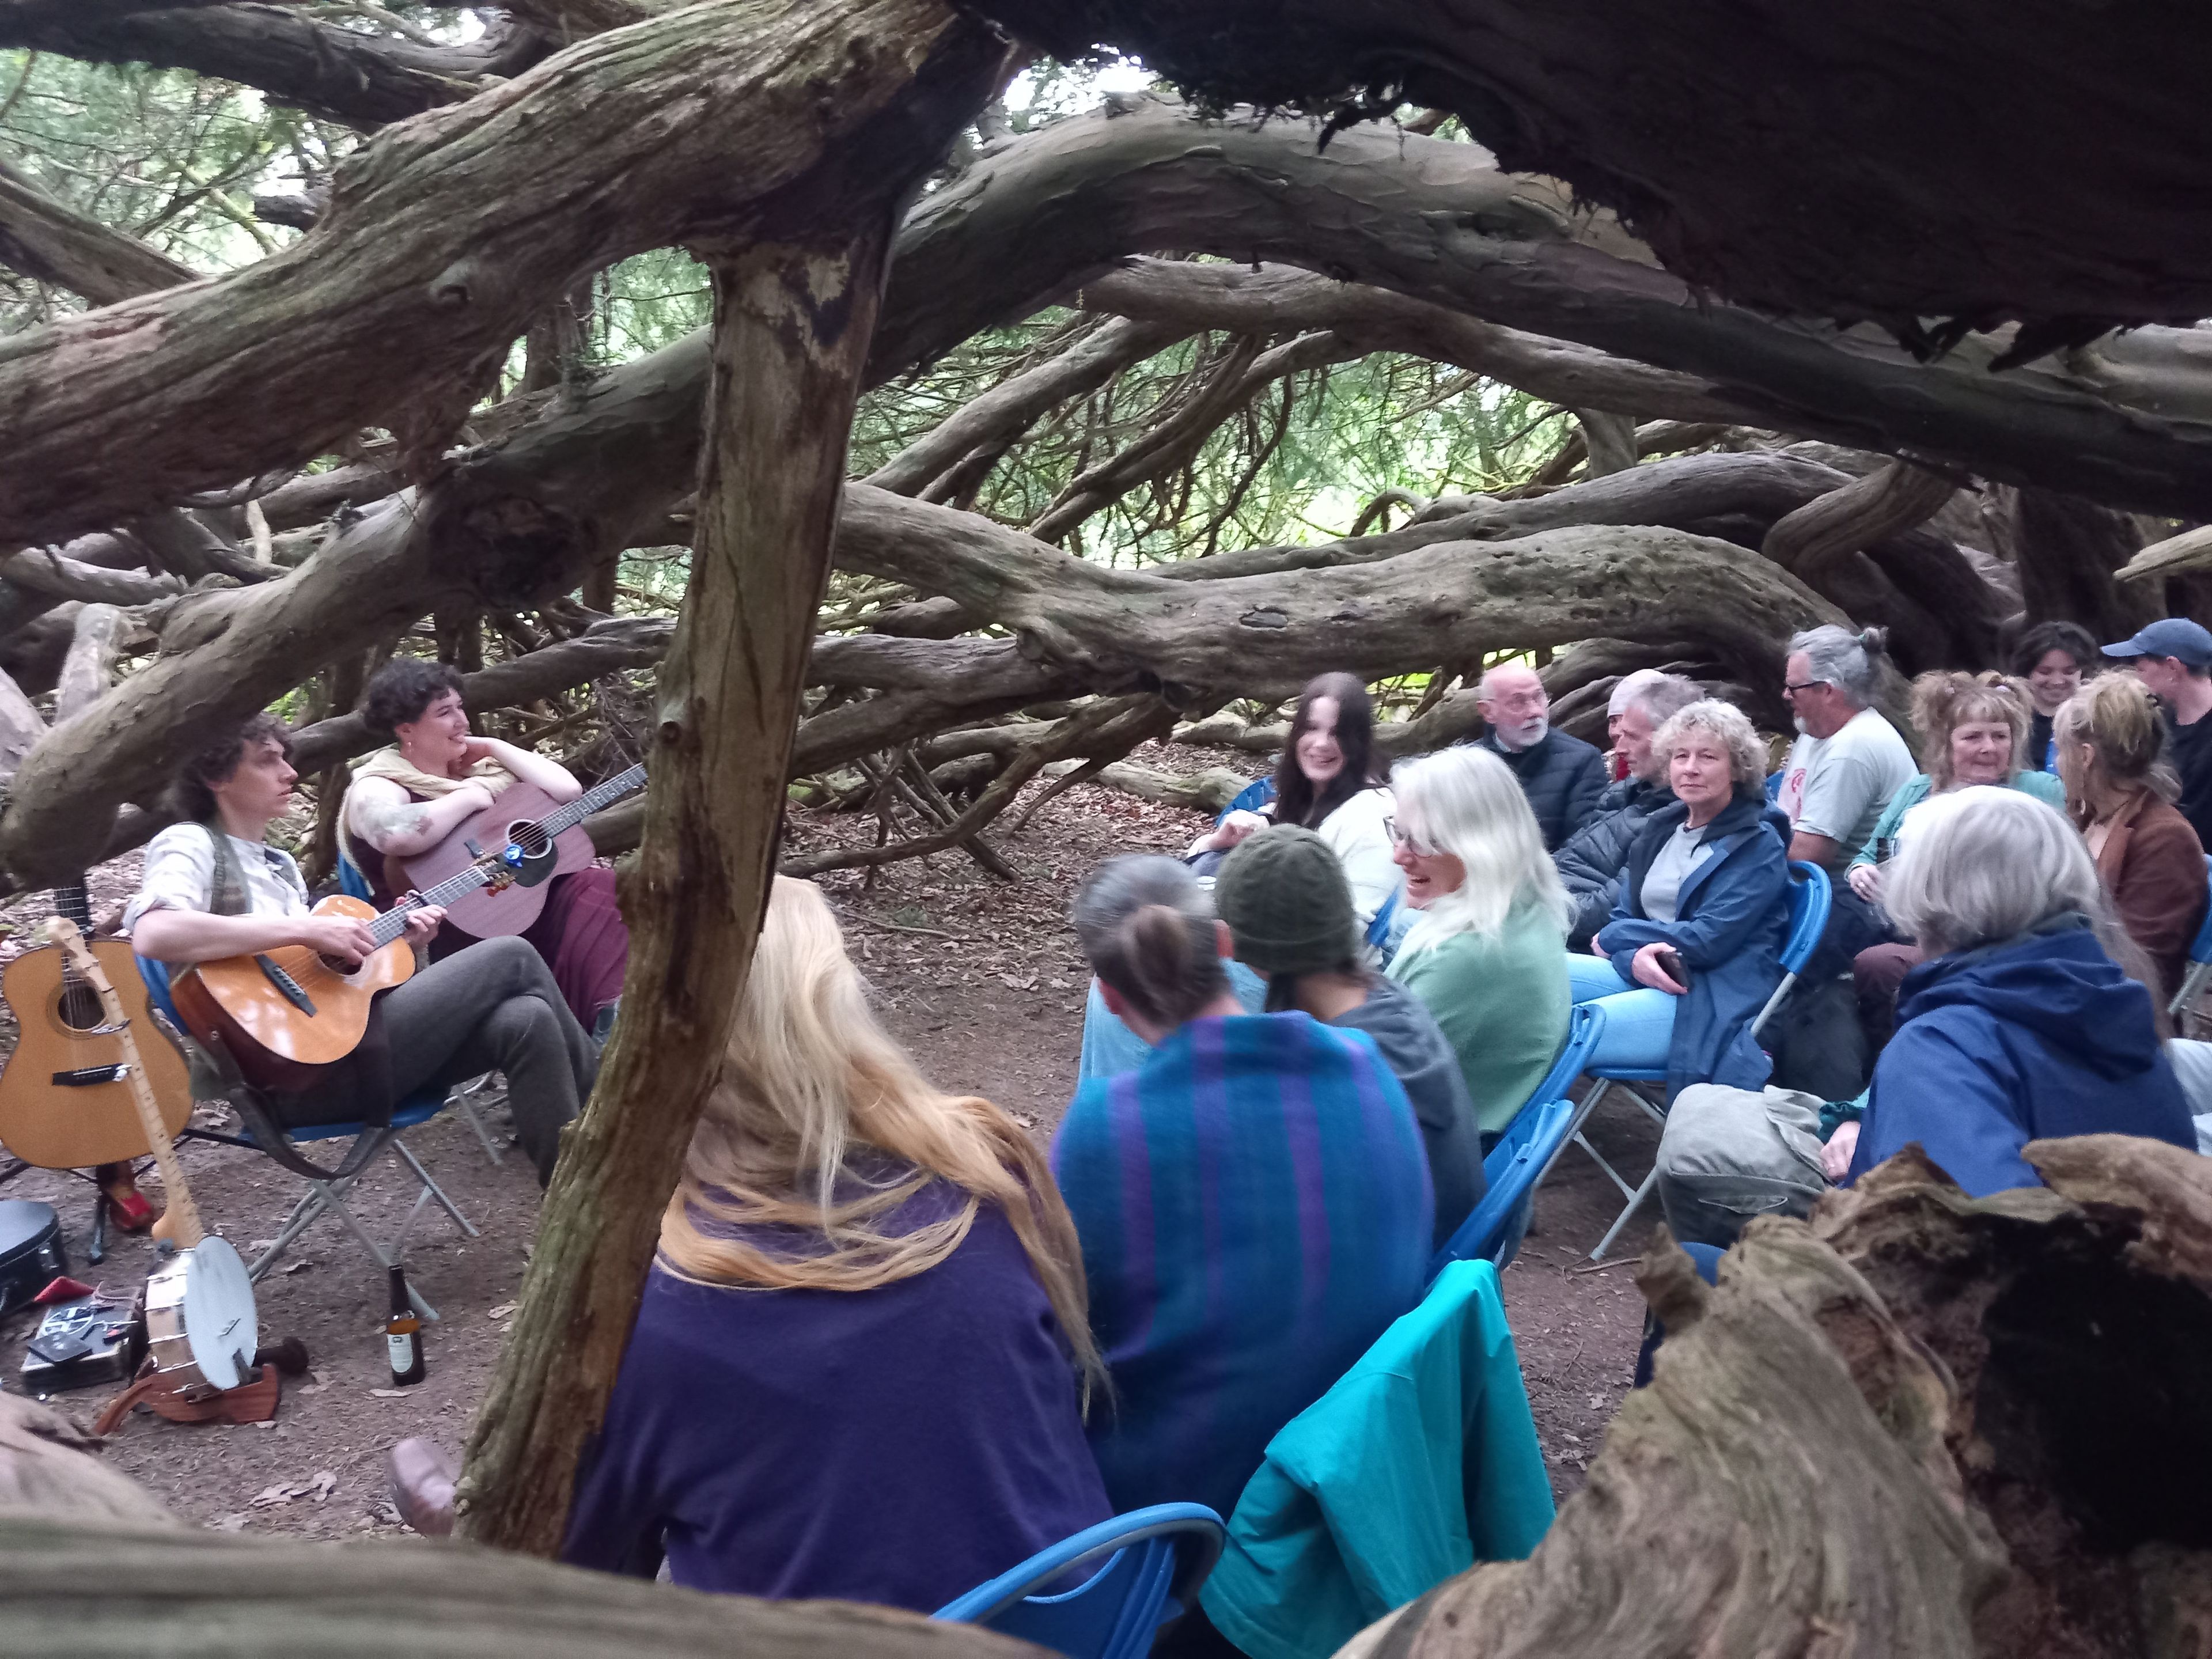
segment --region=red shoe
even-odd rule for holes
[[[136,1234],[148,1231],[159,1217],[146,1197],[137,1189],[126,1165],[121,1167],[121,1172],[112,1176],[102,1170],[100,1188],[107,1205],[111,1224],[121,1231]]]

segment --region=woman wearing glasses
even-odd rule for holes
[[[1426,1005],[1455,1054],[1486,1146],[1494,1143],[1548,1071],[1565,1042],[1571,1007],[1565,943],[1574,911],[1522,788],[1503,760],[1479,746],[1460,746],[1398,764],[1391,775],[1396,810],[1389,825],[1396,865],[1404,872],[1406,902],[1419,914],[1387,972]]]

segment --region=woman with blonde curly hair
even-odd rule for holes
[[[2149,957],[2160,981],[2160,1007],[2172,995],[2186,969],[2187,951],[2207,913],[2208,880],[2203,846],[2190,823],[2173,805],[2179,784],[2161,758],[2166,730],[2148,691],[2133,675],[2112,672],[2086,684],[2056,714],[2053,729],[2068,811],[2084,837],[2124,931]]]
[[[928,1611],[1111,1512],[1084,1432],[1081,1401],[1104,1376],[1090,1331],[1075,1230],[1040,1152],[1023,1129],[988,1102],[937,1091],[876,1020],[825,900],[811,884],[778,878],[716,1087],[690,1144],[603,1429],[580,1474],[563,1559],[574,1565],[651,1574],[664,1549],[676,1583],[775,1598],[832,1597]]]
[[[1770,1060],[1749,1034],[1749,1024],[1781,981],[1779,956],[1788,929],[1788,821],[1764,797],[1765,750],[1746,715],[1729,703],[1710,699],[1691,704],[1671,718],[1652,740],[1654,758],[1663,755],[1676,804],[1654,814],[1631,850],[1613,916],[1593,940],[1593,952],[1609,960],[1612,975],[1577,964],[1577,1000],[1632,992],[1636,1000],[1607,1006],[1609,1032],[1616,1007],[1653,1038],[1652,1064],[1663,1054],[1668,1098],[1694,1082],[1759,1089],[1771,1072]]]
[[[2025,747],[2034,715],[2034,697],[2025,684],[1995,674],[1940,671],[1922,674],[1913,682],[1912,722],[1922,736],[1923,773],[1899,787],[1846,872],[1852,890],[1870,904],[1878,902],[1884,867],[1898,853],[1910,814],[1929,799],[1965,787],[1987,785],[2012,788],[2063,811],[2065,791],[2057,777],[2030,766]],[[1925,958],[1916,943],[1893,939],[1861,950],[1852,962],[1861,1018],[1875,1048],[1888,1041],[1899,988],[1906,974]]]

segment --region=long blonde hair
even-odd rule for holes
[[[1397,834],[1420,852],[1448,854],[1460,860],[1466,875],[1459,888],[1437,897],[1423,910],[1401,945],[1401,954],[1416,955],[1463,931],[1495,939],[1517,909],[1528,906],[1557,925],[1563,942],[1575,913],[1525,795],[1509,767],[1486,748],[1461,745],[1396,763],[1391,775]]]
[[[1088,1325],[1086,1290],[1075,1228],[1041,1152],[1024,1130],[987,1100],[939,1093],[876,1020],[826,901],[811,884],[778,877],[720,1073],[688,1149],[684,1174],[661,1220],[661,1263],[680,1277],[719,1285],[860,1291],[917,1275],[948,1258],[966,1237],[982,1203],[995,1206],[1014,1228],[1088,1385],[1105,1374]],[[952,1213],[908,1231],[887,1234],[881,1224],[924,1187],[939,1179],[967,1194]],[[789,1253],[772,1251],[734,1230],[780,1227],[797,1236]]]

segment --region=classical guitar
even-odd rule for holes
[[[411,949],[401,942],[413,910],[447,904],[489,885],[516,878],[501,848],[380,914],[363,901],[343,896],[329,896],[314,906],[313,915],[347,916],[367,922],[375,945],[358,965],[296,945],[252,955],[202,962],[178,974],[171,981],[171,997],[189,1034],[204,1044],[225,1049],[247,1082],[263,1088],[289,1091],[309,1087],[322,1069],[350,1054],[365,1034],[373,996],[411,977],[416,964]]]
[[[0,1145],[29,1164],[47,1169],[84,1169],[142,1158],[152,1150],[137,1108],[137,1083],[143,1080],[168,1133],[181,1130],[193,1107],[186,1060],[166,1033],[138,1051],[105,1010],[99,993],[63,948],[51,945],[29,949],[0,972],[0,993],[17,1018],[21,1036],[0,1073]],[[127,942],[105,939],[84,947],[118,989],[124,1018],[135,1031],[154,1030],[148,998]],[[88,891],[81,880],[55,891],[56,909],[83,934],[90,933]]]
[[[167,1197],[166,1212],[153,1231],[155,1240],[173,1244],[176,1253],[149,1277],[146,1291],[149,1358],[163,1387],[190,1397],[239,1386],[251,1369],[258,1345],[258,1322],[250,1275],[235,1249],[222,1238],[206,1233],[133,1037],[131,1018],[99,958],[70,920],[58,916],[48,924],[48,934],[93,990],[125,1058],[125,1077],[143,1135],[161,1173]]]
[[[507,856],[516,878],[512,884],[467,895],[450,907],[447,920],[461,931],[480,939],[525,933],[541,915],[551,878],[589,866],[596,855],[589,836],[580,826],[585,818],[644,786],[646,769],[640,763],[610,779],[569,802],[556,805],[539,788],[522,782],[512,784],[488,807],[461,824],[436,847],[401,861],[405,885],[422,890],[434,886],[489,855]]]

